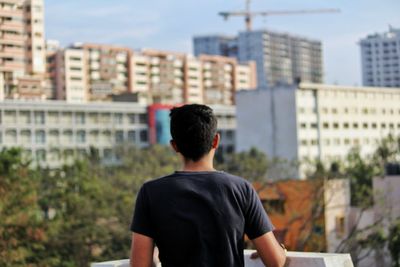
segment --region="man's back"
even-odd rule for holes
[[[131,228],[133,232],[139,233],[153,238],[160,251],[160,259],[164,267],[173,266],[243,266],[243,236],[245,232],[252,239],[272,230],[273,227],[263,209],[256,193],[249,183],[243,179],[223,172],[212,171],[208,172],[177,172],[168,176],[148,182],[143,186],[138,196],[135,213]]]

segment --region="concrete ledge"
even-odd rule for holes
[[[351,258],[349,254],[318,253],[298,252],[287,252],[287,267],[354,267]],[[125,260],[121,260],[98,263],[92,263],[90,267],[129,267],[129,260],[127,259]],[[250,255],[255,251],[253,250],[244,250],[245,266],[248,267],[262,267],[264,266],[260,259],[255,259],[257,260],[250,259]]]

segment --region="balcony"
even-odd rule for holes
[[[312,267],[354,267],[353,263],[349,254],[318,253],[302,252],[287,252],[287,262],[286,267],[305,267],[303,266]],[[97,263],[92,263],[90,267],[129,267],[129,259],[120,260]],[[245,266],[248,267],[262,267],[264,266],[260,259],[255,259],[257,260],[250,259],[250,255],[255,251],[249,250],[244,250]],[[160,264],[156,266],[162,266]]]

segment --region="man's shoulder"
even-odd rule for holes
[[[230,185],[230,186],[247,187],[251,187],[251,183],[241,177],[223,171],[201,172],[187,172],[177,171],[173,173],[165,176],[152,179],[146,182],[145,182],[144,186],[148,187],[148,188],[161,186],[177,182],[184,183],[188,181],[204,181],[206,178],[210,182],[214,183]]]

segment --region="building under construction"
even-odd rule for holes
[[[194,37],[193,42],[195,55],[206,54],[226,56],[236,58],[241,62],[246,62],[250,60],[257,62],[257,75],[259,87],[264,88],[274,86],[281,83],[290,84],[301,82],[323,83],[323,74],[322,45],[320,41],[307,38],[286,33],[280,33],[267,30],[261,30],[253,31],[252,26],[253,19],[258,16],[264,17],[280,15],[297,15],[327,13],[336,13],[340,11],[336,9],[287,10],[254,12],[250,9],[251,0],[246,0],[246,7],[244,11],[221,12],[218,14],[226,20],[233,16],[245,18],[246,27],[246,31],[241,32],[236,36],[215,35],[199,36]]]

